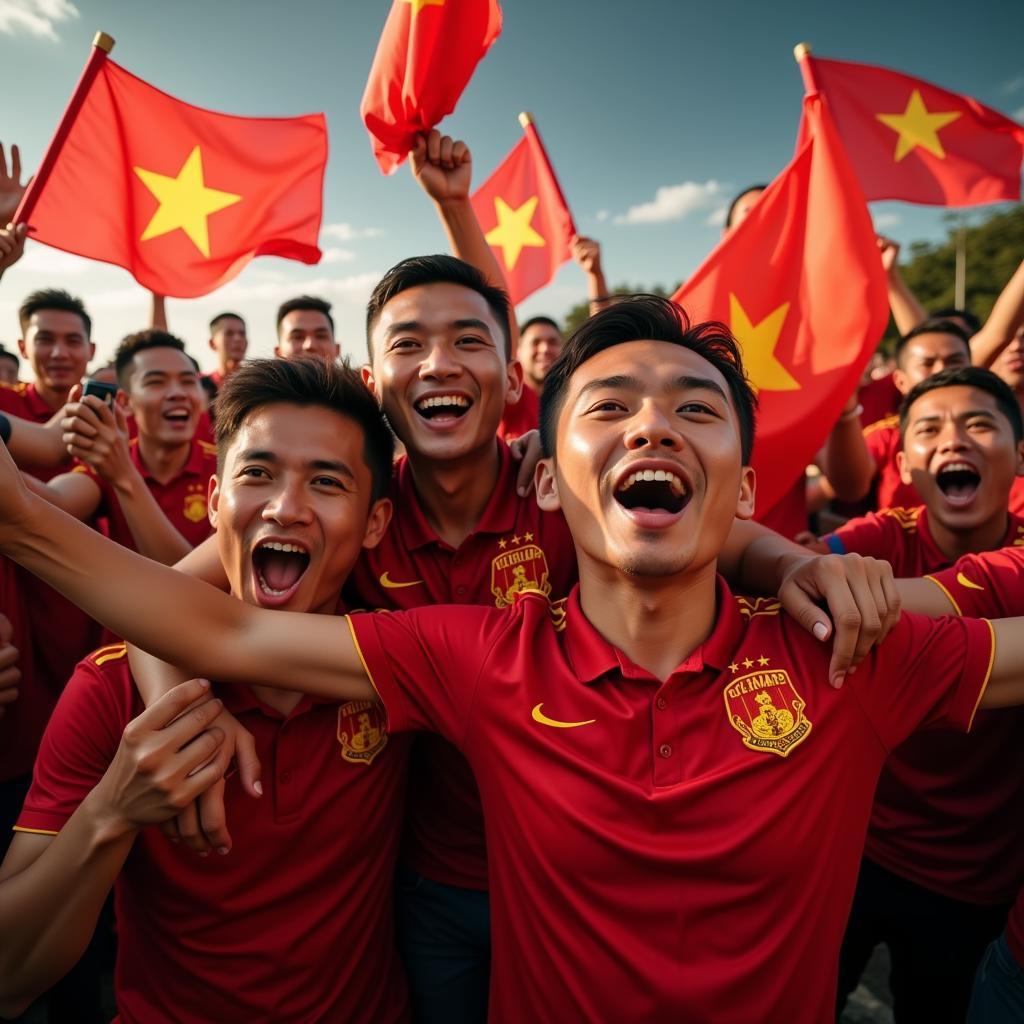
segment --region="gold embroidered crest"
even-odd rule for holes
[[[550,594],[549,569],[543,550],[533,542],[504,551],[492,560],[491,587],[497,608],[503,608],[512,604],[517,594],[529,592],[538,592],[546,596]]]
[[[769,752],[784,757],[810,734],[812,724],[804,715],[805,703],[795,689],[786,670],[763,670],[742,675],[730,681],[723,694],[730,723],[741,735],[744,745],[753,750]]]
[[[191,522],[197,523],[207,518],[207,499],[205,491],[201,490],[194,491],[190,490],[185,496],[184,501],[183,516]]]
[[[368,701],[350,701],[338,708],[337,738],[340,745],[342,758],[353,763],[369,765],[386,745],[388,737],[385,727],[384,711],[379,703]]]

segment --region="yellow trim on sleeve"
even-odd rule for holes
[[[379,701],[383,707],[384,703],[362,651],[359,642],[352,624],[351,616],[347,614],[344,617],[349,628],[353,643],[358,657],[363,667],[364,672],[374,691]]]
[[[949,601],[957,616],[962,617],[963,615],[961,608],[949,589],[933,576],[927,575],[923,578],[939,588]]]
[[[29,834],[33,834],[55,836],[59,834],[57,831],[27,828],[19,826],[13,826],[13,831],[17,832],[21,832]]]
[[[125,658],[127,653],[125,642],[121,642],[97,649],[93,654],[93,661],[97,668],[110,661]]]
[[[982,700],[986,692],[991,676],[994,664],[996,649],[996,637],[991,621],[987,619],[982,619],[989,628],[991,642],[990,651],[990,657],[984,680],[976,702],[968,722],[967,731],[969,732],[973,726],[973,722]]]

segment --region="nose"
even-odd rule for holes
[[[942,424],[938,440],[938,451],[943,452],[954,452],[963,450],[967,447],[967,443],[962,424],[958,420],[949,419]]]
[[[673,420],[651,400],[643,403],[627,424],[625,442],[627,449],[638,450],[648,447],[656,449],[660,448],[676,451],[682,447],[682,438]]]
[[[299,481],[282,481],[276,491],[267,501],[263,508],[261,515],[264,522],[273,522],[283,526],[307,523],[311,522],[311,510],[308,502],[304,484]]]
[[[426,352],[419,367],[419,379],[449,379],[458,375],[462,369],[446,345],[434,345]]]

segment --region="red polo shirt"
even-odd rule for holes
[[[929,578],[944,591],[960,614],[969,616],[1010,617],[1024,614],[1024,547],[1006,547],[996,551],[964,556],[952,567]],[[1024,889],[1021,889],[1009,914],[1006,929],[1007,943],[1018,964],[1024,965]],[[1019,759],[1019,744],[1013,758]],[[1019,816],[1019,805],[1015,813]]]
[[[522,392],[518,401],[511,405],[506,405],[497,433],[501,440],[508,442],[528,432],[539,427],[539,397],[529,386],[524,384]]]
[[[870,424],[897,413],[903,397],[893,382],[893,375],[890,373],[884,377],[872,380],[858,390],[858,400],[863,407],[860,422]]]
[[[806,477],[802,474],[774,506],[764,511],[756,510],[754,520],[791,540],[808,528],[808,517],[806,501]]]
[[[863,433],[868,450],[876,465],[877,505],[879,509],[890,507],[915,507],[921,504],[920,496],[914,487],[902,482],[896,462],[896,455],[902,447],[899,429],[899,416],[893,415],[865,427]]]
[[[542,512],[533,493],[521,498],[514,489],[517,469],[505,443],[498,442],[499,474],[493,493],[475,530],[456,550],[440,539],[423,514],[407,459],[396,462],[391,492],[395,512],[380,546],[363,552],[349,581],[350,606],[398,610],[438,604],[469,604],[503,607],[511,603],[520,589],[536,588],[555,599],[566,596],[577,578],[575,548],[561,513]],[[422,875],[445,884],[477,889],[487,889],[487,860],[479,791],[464,757],[449,743],[438,736],[424,736],[418,741],[410,783],[404,861]]]
[[[170,844],[155,826],[141,830],[115,886],[119,941],[115,988],[120,1020],[128,1024],[175,1024],[217,1021],[389,1022],[407,1020],[406,990],[393,939],[392,893],[408,750],[407,739],[386,735],[382,710],[365,702],[334,705],[305,698],[286,717],[259,701],[245,687],[216,687],[226,706],[252,734],[264,769],[265,796],[256,801],[231,782],[224,790],[234,847],[229,855],[200,858],[180,844]],[[123,643],[98,650],[79,665],[55,711],[43,741],[18,829],[56,834],[103,775],[116,752],[124,727],[144,709],[129,672]]]
[[[781,612],[777,601],[735,598],[719,583],[717,623],[708,639],[663,684],[611,646],[583,616],[575,590],[564,605],[527,593],[510,609],[424,608],[405,614],[355,614],[348,620],[368,670],[386,708],[390,731],[437,730],[464,751],[479,784],[487,826],[492,908],[491,1024],[593,1020],[750,1022],[754,1020],[814,1024],[833,1018],[839,947],[854,890],[875,785],[886,755],[916,728],[936,722],[967,729],[986,683],[992,654],[992,627],[985,621],[906,615],[839,692],[827,685],[829,650]]]
[[[1024,881],[1024,760],[1019,756],[1024,736],[1024,708],[979,712],[970,736],[943,729],[915,735],[893,752],[880,779],[865,855],[886,869],[921,886],[961,901],[995,905],[1011,901]],[[951,561],[939,550],[929,530],[927,508],[889,509],[848,522],[828,538],[834,550],[888,559],[898,577],[920,576],[946,568]],[[1003,544],[1024,547],[1024,520],[1011,516]]]
[[[140,455],[138,439],[134,438],[129,443],[130,457],[166,517],[194,548],[214,532],[207,515],[207,496],[210,478],[216,471],[216,447],[203,440],[194,437],[187,460],[179,474],[170,481],[162,483],[153,478]],[[74,471],[83,473],[96,483],[103,495],[95,517],[107,520],[109,537],[129,549],[138,550],[114,487],[91,467],[79,462]]]
[[[12,704],[6,705],[0,720],[0,783],[27,774],[32,768],[39,742],[54,704],[55,696],[48,689],[37,682],[33,664],[34,656],[26,603],[20,590],[20,572],[16,564],[0,557],[0,612],[10,620],[13,631],[11,643],[19,650],[19,667],[21,674],[18,699]]]
[[[14,385],[0,384],[0,412],[19,417],[32,422],[42,424],[48,422],[57,410],[50,407],[40,395],[34,383],[20,382]],[[67,470],[71,463],[70,457],[62,465],[55,467],[23,467],[34,476],[45,481]]]

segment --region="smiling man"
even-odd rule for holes
[[[389,1022],[407,1020],[405,986],[393,939],[392,882],[399,835],[409,742],[385,735],[383,711],[371,701],[325,702],[267,686],[214,685],[214,702],[198,683],[187,684],[145,712],[135,689],[122,643],[100,649],[80,664],[51,719],[12,848],[0,870],[0,1012],[16,1011],[78,958],[108,889],[115,887],[120,941],[115,986],[120,1019],[128,1023],[251,1020]],[[335,622],[341,584],[361,549],[379,541],[391,508],[384,497],[393,442],[377,408],[353,372],[316,361],[265,361],[243,367],[223,389],[218,420],[219,468],[210,488],[210,512],[234,603],[327,616]],[[225,792],[236,842],[230,854],[204,861],[160,835],[155,823],[173,817],[181,804],[215,783],[225,766],[216,719],[222,701],[253,732],[258,754],[276,767],[265,798],[253,803],[230,781]]]
[[[228,378],[241,366],[246,354],[248,345],[245,320],[239,315],[232,312],[223,312],[214,316],[209,325],[210,331],[209,346],[217,356],[217,368],[205,377],[212,383],[215,392],[220,390]]]
[[[420,729],[439,732],[464,753],[478,780],[487,830],[494,936],[490,1014],[494,1022],[608,1019],[717,1021],[759,1019],[819,1023],[833,1012],[836,961],[877,779],[888,751],[926,723],[969,727],[975,708],[1024,701],[1024,630],[1020,621],[927,620],[907,615],[840,690],[828,685],[829,651],[771,601],[734,598],[715,571],[732,519],[753,512],[753,400],[734,341],[713,324],[690,328],[678,308],[657,297],[635,297],[594,316],[572,337],[546,385],[541,419],[546,454],[536,477],[541,505],[564,512],[579,560],[580,585],[566,601],[553,605],[533,588],[505,608],[431,607],[404,613],[351,615],[349,634],[321,616],[279,616],[247,605],[98,538],[27,493],[0,452],[0,549],[50,581],[135,643],[191,672],[246,683],[286,686],[333,699],[383,701],[391,734]],[[124,586],[96,589],[88,581],[107,564]]]
[[[278,341],[274,351],[277,357],[288,359],[312,356],[333,360],[340,356],[340,347],[335,339],[333,318],[331,314],[331,304],[322,299],[310,296],[300,296],[286,301],[279,307],[276,318]]]

